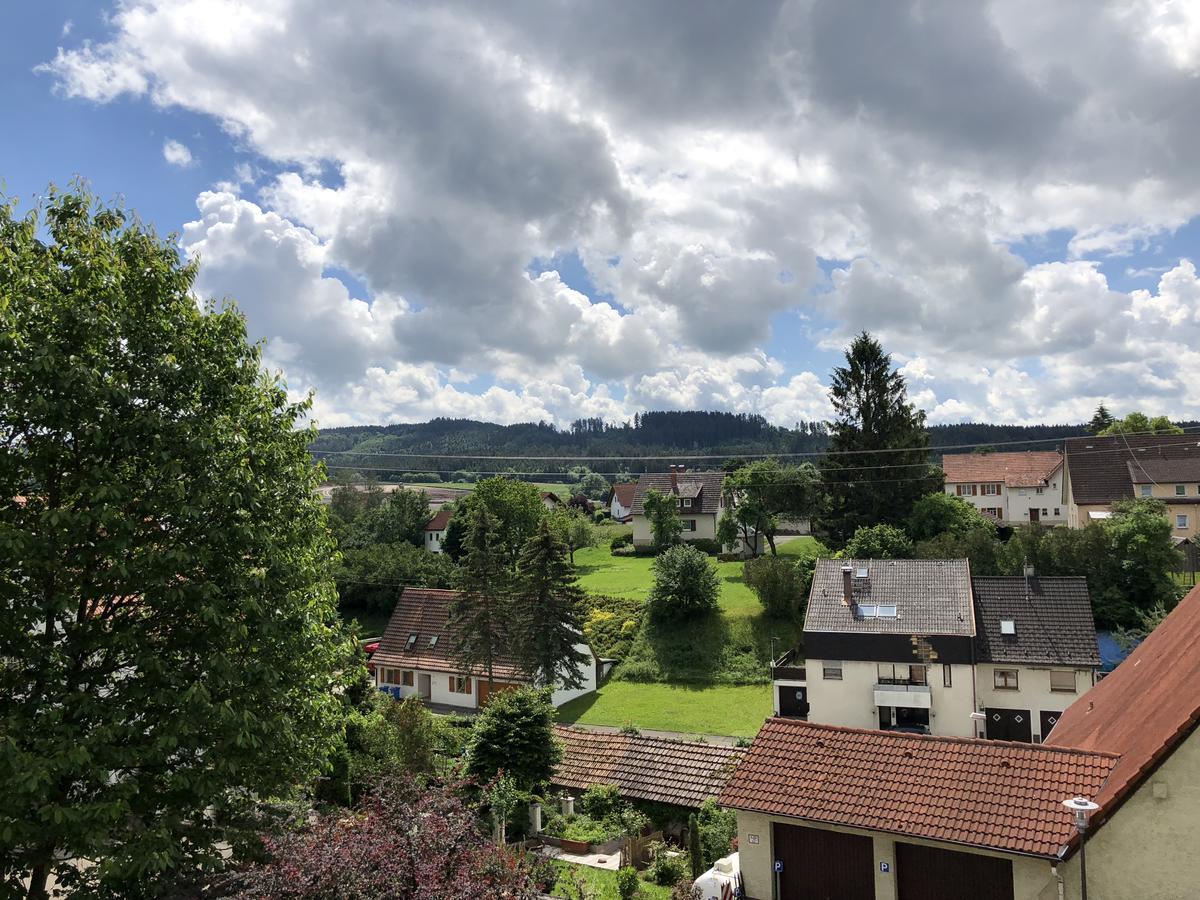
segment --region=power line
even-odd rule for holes
[[[508,461],[519,460],[544,462],[620,461],[759,459],[768,458],[807,458],[831,456],[923,452],[935,453],[950,450],[1056,443],[1069,439],[1097,437],[1093,435],[1065,434],[1051,438],[992,441],[924,447],[884,448],[868,450],[826,450],[814,451],[705,454],[689,454],[685,452],[666,454],[640,455],[611,454],[607,455],[497,455],[457,454],[445,452],[383,451],[329,450],[313,449],[309,453],[326,455],[379,456],[418,459],[439,459],[493,461]],[[1130,436],[1164,436],[1152,431],[1136,432],[1117,432],[1126,438]],[[1200,426],[1187,426],[1183,428],[1184,434],[1200,429]],[[1093,452],[1119,452],[1119,448]]]

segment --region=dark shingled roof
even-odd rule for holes
[[[1152,633],[1110,674],[1069,706],[1045,741],[1047,745],[1077,747],[1120,754],[1121,760],[1095,799],[1102,807],[1093,817],[1093,828],[1102,823],[1200,724],[1200,624],[1200,587],[1193,589]]]
[[[1126,464],[1133,484],[1166,484],[1183,483],[1200,484],[1200,453],[1194,457],[1183,459],[1140,459],[1136,461],[1130,460]]]
[[[1157,460],[1183,460],[1200,459],[1200,435],[1123,435],[1070,438],[1064,441],[1065,470],[1069,473],[1073,501],[1077,504],[1104,503],[1133,498],[1135,494],[1129,463],[1134,462],[1135,466],[1149,464]]]
[[[804,626],[806,632],[917,634],[970,636],[974,634],[969,567],[966,560],[862,560],[820,559],[816,564]],[[843,564],[853,569],[853,595],[858,606],[869,604],[896,605],[896,618],[861,617],[855,608],[843,603]],[[857,574],[861,568],[867,568],[868,578],[858,578]]]
[[[616,785],[623,797],[671,804],[687,807],[698,807],[707,799],[718,795],[744,754],[744,749],[722,745],[600,732],[556,725],[555,734],[564,744],[564,754],[551,780],[554,785],[582,790],[597,785]]]
[[[667,473],[649,473],[641,475],[637,484],[631,509],[633,515],[645,515],[643,501],[646,493],[652,489],[662,494],[700,500],[687,512],[703,514],[715,514],[719,512],[724,476],[723,472],[685,472],[677,475],[677,488],[672,489],[671,475]]]
[[[973,581],[976,610],[976,651],[980,662],[1068,665],[1098,667],[1101,663],[1086,578],[1080,577],[1018,577],[975,577]],[[1015,635],[1003,635],[1000,626],[1001,620],[1012,620],[1015,625]]]
[[[1049,858],[1071,839],[1075,826],[1060,801],[1073,796],[1095,797],[1118,760],[1113,754],[1011,742],[918,735],[820,725],[796,719],[769,718],[719,797],[721,805],[736,809]]]

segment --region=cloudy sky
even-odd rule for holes
[[[849,336],[864,328],[881,335],[932,421],[1064,422],[1085,420],[1096,405],[1200,418],[1200,128],[1200,6],[1167,0],[1014,0],[991,3],[841,0],[754,3],[531,0],[527,2],[228,0],[49,0],[10,8],[0,40],[0,179],[27,204],[49,183],[83,173],[103,197],[119,196],[201,261],[200,294],[235,298],[293,391],[316,390],[316,419],[328,425],[464,416],[504,422],[596,416],[619,421],[642,409],[710,408],[761,413],[778,424],[827,416],[827,378]]]

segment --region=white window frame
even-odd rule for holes
[[[1187,514],[1176,514],[1175,529],[1187,529],[1189,526],[1189,518]]]
[[[1186,496],[1186,485],[1181,484],[1177,484],[1175,487],[1175,496]]]
[[[1143,497],[1152,497],[1152,485],[1142,485],[1140,489],[1140,495]]]
[[[686,509],[690,509],[692,506],[692,498],[683,498],[683,507]]]
[[[994,690],[1013,691],[1019,691],[1019,669],[998,668],[993,670],[993,686]],[[1008,674],[1012,674],[1011,685],[1007,683],[1009,681]]]

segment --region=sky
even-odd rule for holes
[[[646,409],[716,409],[760,414],[781,426],[831,415],[826,386],[846,344],[864,328],[880,337],[931,422],[1084,422],[1096,406],[1200,419],[1200,164],[1200,5],[1180,1],[762,0],[754,3],[531,0],[519,3],[274,0],[45,0],[10,6],[0,46],[0,184],[27,209],[53,184],[82,175],[101,198],[121,200],[200,263],[197,296],[234,299],[295,397],[314,392],[314,419],[325,426],[466,417],[506,423],[596,416],[619,423]]]

